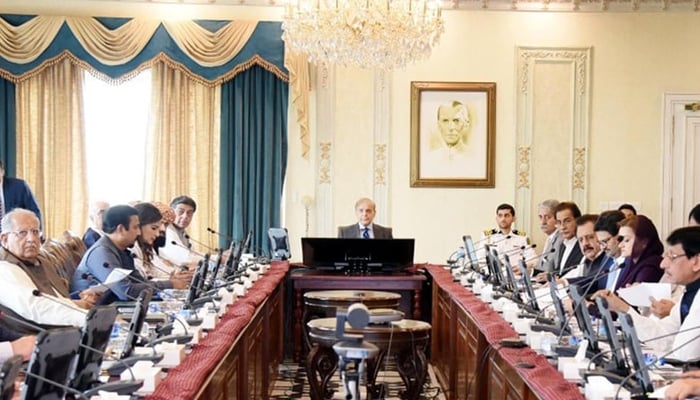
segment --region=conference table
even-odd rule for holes
[[[417,400],[421,393],[427,374],[428,363],[425,352],[429,342],[431,326],[427,322],[406,319],[385,324],[369,325],[362,329],[344,328],[347,335],[362,335],[364,341],[378,347],[378,355],[367,359],[366,378],[367,391],[372,399],[386,397],[382,390],[383,386],[375,384],[380,368],[387,364],[383,361],[387,357],[391,357],[395,360],[398,372],[406,389],[399,392],[402,400]],[[332,346],[338,342],[336,335],[336,318],[319,318],[308,322],[309,339],[312,346],[307,357],[306,364],[311,400],[320,400],[334,398],[334,393],[329,387],[328,382],[337,369],[339,358]]]
[[[454,281],[449,271],[438,265],[419,265],[425,272],[419,279],[432,281],[432,301],[429,361],[447,399],[535,400],[583,399],[577,385],[567,381],[545,357],[528,348],[502,348],[499,343],[501,339],[517,336],[516,331],[495,311],[471,292]],[[301,311],[296,303],[284,304],[285,279],[295,279],[288,272],[289,264],[285,262],[272,263],[271,270],[256,283],[248,294],[229,307],[217,327],[201,340],[179,366],[169,370],[166,377],[148,398],[154,400],[205,399],[209,400],[267,398],[283,357],[284,325],[284,307],[295,307],[301,317]],[[521,368],[526,364],[533,368]]]
[[[406,317],[418,320],[422,318],[421,310],[423,285],[426,280],[426,276],[420,273],[415,273],[413,268],[408,272],[385,275],[347,275],[324,272],[303,267],[293,269],[289,275],[294,293],[293,318],[293,352],[294,360],[298,362],[302,360],[304,333],[303,325],[306,312],[304,294],[308,291],[347,290],[363,290],[396,292],[402,295],[397,308],[403,312]]]
[[[433,281],[431,320],[432,332],[430,362],[438,380],[449,399],[471,399],[512,400],[521,399],[566,400],[584,399],[579,389],[574,383],[566,381],[546,357],[529,348],[504,348],[500,343],[501,339],[518,337],[518,333],[495,311],[469,290],[454,281],[451,273],[441,266],[428,265],[424,268]]]
[[[273,262],[269,271],[260,278],[247,293],[228,308],[215,328],[207,333],[178,366],[169,370],[167,375],[152,394],[145,397],[150,400],[181,400],[202,399],[206,400],[241,399],[263,399],[268,397],[277,375],[278,365],[283,362],[284,320],[284,284],[289,267],[287,262]]]

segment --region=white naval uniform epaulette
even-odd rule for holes
[[[536,255],[533,249],[529,247],[530,241],[525,232],[516,230],[512,230],[509,234],[505,235],[499,230],[495,229],[488,229],[483,231],[484,235],[482,239],[484,244],[490,245],[498,251],[499,255],[508,254],[511,264],[516,267],[520,259],[524,257],[526,260],[533,259]],[[483,250],[480,255],[484,255]]]

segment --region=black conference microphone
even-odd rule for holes
[[[231,236],[217,231],[209,227],[207,227],[207,231],[218,236],[223,238],[229,241],[235,241],[235,239]]]
[[[83,309],[78,307],[64,302],[63,300],[51,295],[44,293],[37,289],[32,290],[32,295],[36,297],[41,297],[62,305],[68,308],[82,313],[87,315],[88,310]]]
[[[214,248],[200,241],[196,240],[187,234],[184,234],[185,238],[203,247],[211,252],[215,253],[223,249],[219,248]]]
[[[182,248],[186,250],[192,254],[199,257],[204,257],[204,255],[203,254],[196,251],[174,240],[173,239],[170,243],[175,246]]]

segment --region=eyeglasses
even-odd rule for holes
[[[38,229],[29,229],[31,230],[10,231],[6,233],[10,234],[14,234],[20,238],[23,239],[25,238],[31,233],[33,236],[40,237],[42,233],[42,231]]]
[[[686,254],[674,254],[669,251],[666,251],[663,255],[664,258],[668,258],[671,262],[675,261],[677,258],[687,256]]]

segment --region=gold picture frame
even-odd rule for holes
[[[410,187],[457,187],[491,188],[495,187],[495,141],[496,119],[496,82],[421,82],[413,81],[411,85],[411,152]]]

